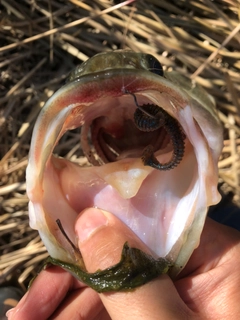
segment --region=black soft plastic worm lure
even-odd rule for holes
[[[159,129],[160,127],[164,127],[168,134],[172,143],[173,147],[173,153],[172,157],[170,161],[166,163],[160,163],[154,155],[154,148],[152,145],[148,145],[143,151],[142,160],[145,165],[150,166],[156,169],[161,170],[168,170],[172,169],[178,165],[181,161],[184,155],[185,145],[185,135],[180,125],[177,120],[169,115],[165,110],[160,107],[156,105],[150,104],[139,106],[137,103],[135,95],[134,96],[135,101],[137,108],[134,114],[134,120],[135,124],[139,130],[147,132],[153,131]]]

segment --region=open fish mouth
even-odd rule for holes
[[[74,265],[85,271],[81,255],[76,252],[77,242],[74,230],[75,219],[85,208],[94,206],[113,213],[134,231],[137,235],[151,250],[153,259],[166,262],[159,273],[168,271],[171,264],[171,275],[176,275],[184,266],[198,244],[208,207],[221,199],[217,190],[218,173],[217,163],[222,147],[222,130],[213,101],[204,90],[176,72],[163,72],[160,64],[152,55],[122,51],[99,54],[90,59],[72,72],[68,83],[61,88],[49,99],[39,116],[34,129],[27,171],[27,190],[30,201],[29,208],[31,227],[38,230],[53,260],[65,262],[64,268]],[[91,166],[82,168],[71,162],[52,155],[55,146],[65,131],[81,126],[81,146]],[[60,221],[60,226],[55,221]]]

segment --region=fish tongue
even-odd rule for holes
[[[101,190],[107,186],[114,188],[122,199],[129,199],[135,196],[139,190],[143,182],[146,178],[154,169],[150,167],[147,167],[142,164],[141,159],[125,159],[98,167],[88,167],[82,168],[66,160],[53,158],[54,167],[58,170],[60,177],[61,184],[65,194],[72,194],[71,190],[76,189],[76,186],[85,186],[85,190],[88,189],[91,195],[91,189],[95,191],[101,192]]]
[[[98,175],[110,185],[118,191],[122,198],[127,199],[134,197],[136,195],[144,180],[153,169],[150,167],[143,166],[143,165],[140,159],[124,159],[126,160],[118,161],[110,164],[104,165],[106,166],[96,168]]]

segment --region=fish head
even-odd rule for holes
[[[221,198],[217,189],[218,169],[217,165],[223,144],[222,129],[213,99],[200,86],[177,72],[164,72],[159,62],[152,55],[121,50],[98,54],[77,67],[70,75],[66,84],[53,94],[41,111],[34,127],[26,176],[29,207],[30,224],[33,229],[37,229],[51,257],[84,268],[81,254],[76,250],[77,238],[74,229],[76,218],[85,208],[96,207],[111,212],[128,226],[149,248],[154,258],[164,258],[172,264],[171,273],[174,278],[186,264],[194,249],[198,246],[208,207],[218,202]],[[65,132],[81,126],[80,145],[89,162],[89,166],[82,166],[53,154],[56,145]],[[60,220],[62,228],[55,222]]]

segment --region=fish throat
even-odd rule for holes
[[[183,158],[185,149],[185,141],[186,137],[180,123],[163,109],[157,105],[151,104],[145,104],[139,105],[135,93],[125,92],[133,96],[136,107],[133,113],[132,117],[126,118],[123,111],[123,118],[119,121],[119,113],[115,118],[111,116],[102,116],[94,119],[90,126],[85,124],[82,129],[81,137],[82,147],[83,151],[90,163],[96,166],[103,164],[120,160],[127,157],[134,158],[140,157],[144,165],[152,167],[159,170],[169,170],[174,168],[180,163]],[[161,163],[154,154],[167,147],[171,147],[172,155],[168,161]],[[90,141],[87,139],[90,135]]]

